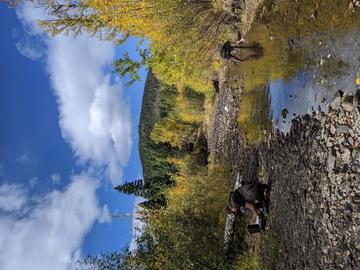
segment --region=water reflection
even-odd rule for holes
[[[352,92],[356,90],[355,80],[360,67],[360,9],[351,0],[323,1],[298,0],[294,1],[283,0],[285,1],[264,1],[263,6],[259,6],[256,19],[246,37],[249,40],[260,42],[264,49],[264,55],[261,59],[249,61],[232,67],[231,73],[235,78],[239,73],[244,79],[244,88],[245,93],[240,106],[239,123],[243,126],[246,121],[246,130],[249,139],[256,140],[254,134],[261,135],[261,130],[271,125],[265,125],[264,121],[272,121],[274,127],[287,132],[292,117],[315,110],[327,111],[327,104],[338,89],[342,89],[346,92]],[[248,106],[268,108],[268,113],[254,113],[257,109]],[[281,111],[286,108],[288,112],[284,120]],[[271,97],[263,98],[264,93],[268,93]]]

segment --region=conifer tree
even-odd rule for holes
[[[142,179],[138,179],[131,182],[125,182],[124,184],[114,187],[114,189],[118,191],[129,195],[132,194],[136,196],[143,196],[144,194],[144,184]]]

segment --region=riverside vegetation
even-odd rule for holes
[[[78,266],[93,269],[211,269],[232,268],[224,263],[223,252],[224,205],[231,184],[228,166],[211,161],[208,155],[205,135],[210,113],[213,96],[213,83],[210,78],[220,67],[221,63],[217,54],[219,45],[229,39],[233,40],[237,37],[236,26],[237,16],[223,10],[221,1],[204,0],[200,1],[156,0],[125,1],[121,0],[107,0],[49,1],[32,1],[44,9],[49,18],[39,22],[43,29],[54,35],[60,34],[75,35],[87,32],[100,38],[114,41],[118,44],[122,44],[131,36],[137,37],[139,41],[137,49],[140,57],[132,59],[127,52],[114,63],[114,69],[122,76],[129,75],[130,80],[126,83],[131,84],[139,78],[138,68],[145,65],[149,70],[144,93],[139,131],[140,135],[140,153],[143,166],[143,178],[114,188],[119,191],[144,197],[145,201],[141,204],[140,217],[147,225],[137,241],[137,249],[133,251],[119,251],[101,256],[89,257]],[[142,45],[145,40],[149,43],[148,49]]]
[[[288,227],[291,232],[283,228],[282,219],[294,221],[281,198],[281,190],[289,191],[297,204],[303,202],[302,194],[295,195],[296,183],[289,187],[281,179],[282,172],[286,171],[287,179],[292,179],[292,169],[286,167],[285,159],[300,155],[305,151],[317,154],[327,154],[326,142],[321,142],[324,151],[317,153],[300,145],[298,151],[290,150],[293,143],[291,136],[285,147],[282,134],[272,135],[269,111],[268,81],[281,79],[288,80],[304,65],[317,65],[312,54],[314,43],[305,44],[310,50],[300,50],[301,40],[329,27],[337,29],[352,26],[357,14],[357,2],[348,0],[322,1],[299,0],[295,1],[246,1],[246,6],[232,5],[244,1],[210,0],[83,0],[75,1],[33,0],[50,16],[39,23],[45,30],[53,34],[78,34],[85,32],[121,44],[131,36],[137,36],[139,57],[132,59],[127,52],[114,63],[114,69],[122,76],[128,75],[130,85],[139,78],[138,69],[144,65],[148,68],[139,126],[141,159],[143,166],[143,178],[114,187],[118,191],[143,197],[145,201],[140,206],[139,212],[140,218],[146,225],[136,243],[136,249],[89,257],[79,263],[79,269],[275,269],[286,269],[287,264],[299,268],[315,269],[322,264],[330,268],[336,265],[329,256],[320,256],[318,261],[312,257],[306,261],[296,260],[298,251],[293,241],[286,242],[296,230],[296,221]],[[225,217],[224,209],[235,178],[239,173],[245,178],[272,175],[278,188],[273,194],[275,220],[269,220],[272,231],[252,239],[239,227],[235,234],[231,260],[224,261],[223,240]],[[236,65],[226,63],[219,58],[218,49],[227,40],[237,40],[239,32],[249,39],[258,41],[264,48],[264,58]],[[345,72],[348,66],[335,58],[325,63],[332,63],[331,76],[321,69],[323,79],[337,75],[338,68]],[[320,239],[316,244],[329,250],[332,255],[339,251]],[[311,206],[315,216],[325,216],[326,211],[317,209],[313,198]],[[334,234],[322,223],[320,237]],[[309,215],[299,220],[310,226],[313,221]],[[342,260],[344,267],[356,265],[354,260]],[[294,259],[281,260],[285,249]],[[268,151],[281,154],[277,156],[266,155]],[[302,192],[308,187],[303,183],[301,187]],[[344,248],[339,254],[348,254]],[[289,148],[288,154],[280,150]],[[355,249],[350,239],[351,251]],[[357,179],[352,172],[351,180]],[[22,1],[7,1],[15,4]],[[330,125],[332,120],[323,120]],[[309,236],[316,232],[312,228]],[[143,45],[144,41],[148,43],[148,48]],[[332,180],[338,176],[329,175]],[[259,170],[258,159],[262,162]],[[359,227],[353,226],[356,233]],[[300,216],[300,211],[293,211]],[[264,136],[270,133],[272,137]]]

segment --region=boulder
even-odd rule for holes
[[[350,133],[349,132],[349,126],[345,125],[338,125],[336,129],[337,133],[344,134]]]
[[[345,110],[349,112],[351,112],[353,109],[353,104],[354,96],[350,95],[348,96],[344,96],[342,102],[341,107]]]
[[[333,110],[338,110],[340,107],[344,93],[342,90],[338,90],[335,95],[331,103],[330,104],[330,108]]]

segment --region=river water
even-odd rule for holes
[[[250,60],[234,66],[231,71],[234,77],[238,75],[244,78],[244,94],[240,105],[239,124],[247,133],[249,140],[256,140],[260,138],[263,130],[271,128],[279,129],[284,132],[289,131],[291,119],[296,116],[319,110],[327,112],[327,107],[337,90],[342,90],[349,93],[353,92],[359,87],[356,83],[356,79],[360,77],[360,2],[347,0],[323,1],[298,0],[265,1],[263,6],[259,6],[258,13],[250,31],[246,35],[246,40],[259,42],[263,48],[263,56],[259,59]]]

